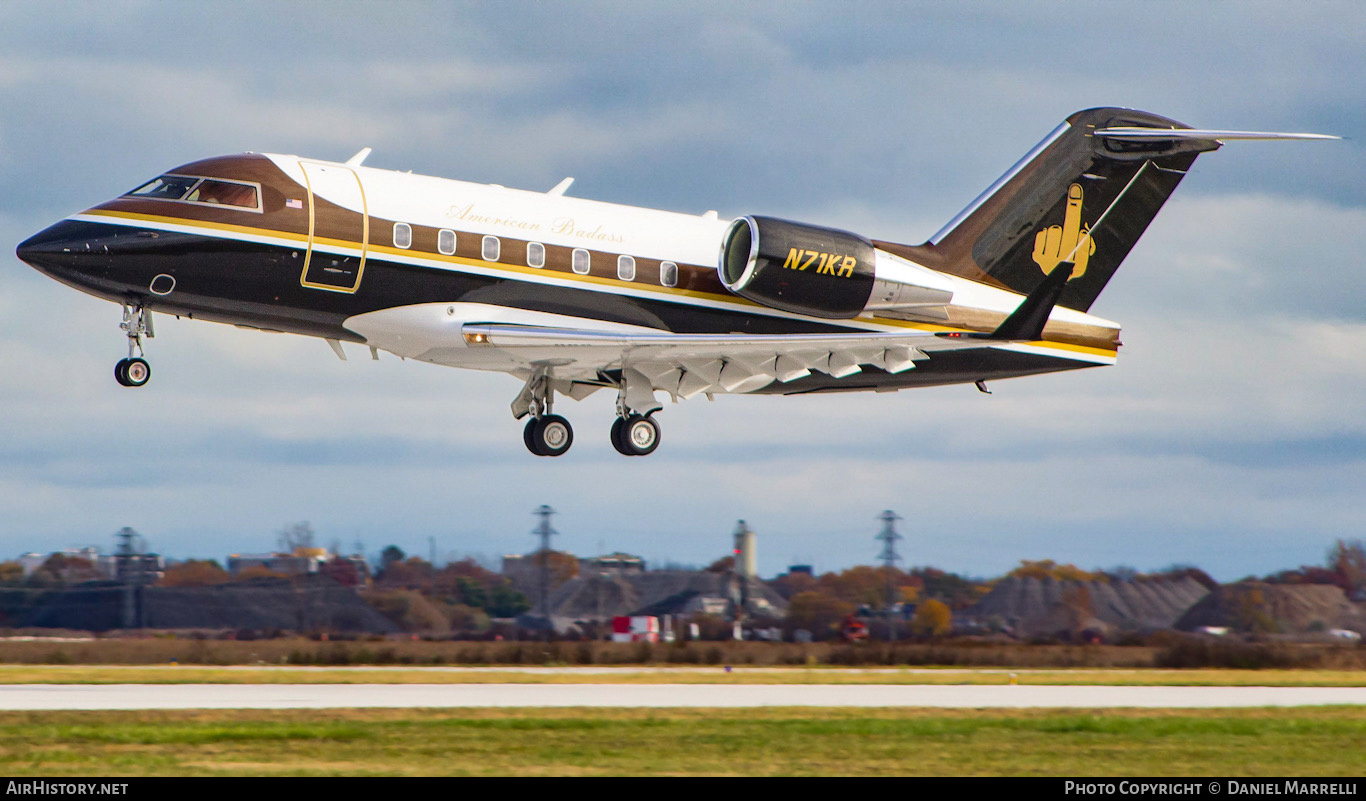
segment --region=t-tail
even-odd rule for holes
[[[1217,150],[1228,139],[1334,139],[1324,135],[1197,130],[1175,120],[1128,108],[1095,108],[1073,114],[925,245],[911,246],[875,241],[876,246],[940,271],[1030,295],[1062,264],[1071,264],[1071,276],[1056,300],[1058,306],[1087,311],[1201,152]]]

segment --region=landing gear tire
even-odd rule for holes
[[[149,382],[151,373],[150,366],[143,358],[121,359],[114,368],[115,377],[119,384],[126,387],[140,387]]]
[[[529,420],[524,430],[524,441],[529,451],[538,456],[559,456],[568,451],[573,441],[573,431],[569,423],[564,417],[557,415],[543,415],[542,417]]]
[[[612,444],[618,452],[628,456],[642,456],[650,454],[658,447],[660,439],[660,427],[651,417],[633,414],[625,418],[617,418],[612,426],[611,433]]]
[[[533,454],[539,456],[544,455],[537,448],[535,430],[538,420],[533,417],[528,420],[524,430],[524,443],[527,449]]]

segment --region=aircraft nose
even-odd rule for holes
[[[46,236],[48,232],[44,231],[34,235],[19,244],[16,249],[16,256],[27,263],[34,264],[34,262],[46,256],[50,256],[61,251],[60,243]]]
[[[44,273],[55,276],[107,266],[108,260],[108,248],[92,240],[82,224],[67,220],[58,223],[21,242],[16,249],[17,257]]]

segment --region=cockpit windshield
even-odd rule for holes
[[[176,200],[182,199],[197,182],[202,179],[192,177],[171,175],[163,175],[128,193],[127,196],[134,197],[148,197],[161,199]]]
[[[185,199],[192,202],[213,203],[245,208],[254,208],[258,207],[256,186],[212,179],[205,179],[192,189]]]
[[[127,193],[124,197],[157,199],[204,205],[224,206],[244,210],[261,211],[259,184],[203,177],[167,174],[159,177]]]

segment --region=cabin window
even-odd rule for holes
[[[534,268],[541,268],[545,267],[546,255],[545,247],[542,243],[532,242],[527,245],[527,265]]]
[[[456,248],[456,235],[453,230],[445,229],[441,229],[438,233],[438,242],[437,247],[440,254],[447,255],[454,255]]]
[[[676,263],[669,261],[663,261],[660,266],[660,284],[667,287],[672,287],[676,286],[678,278],[678,268]]]
[[[635,261],[633,257],[626,255],[620,255],[617,261],[617,274],[619,279],[623,281],[634,281],[636,272]]]
[[[501,244],[499,238],[495,236],[484,236],[482,240],[482,256],[485,261],[498,261],[500,256]]]
[[[585,249],[581,248],[577,248],[572,251],[571,266],[573,272],[583,275],[589,273],[590,269],[590,253]]]
[[[396,223],[393,228],[393,243],[396,248],[407,249],[412,246],[412,230],[410,225],[405,223]]]

